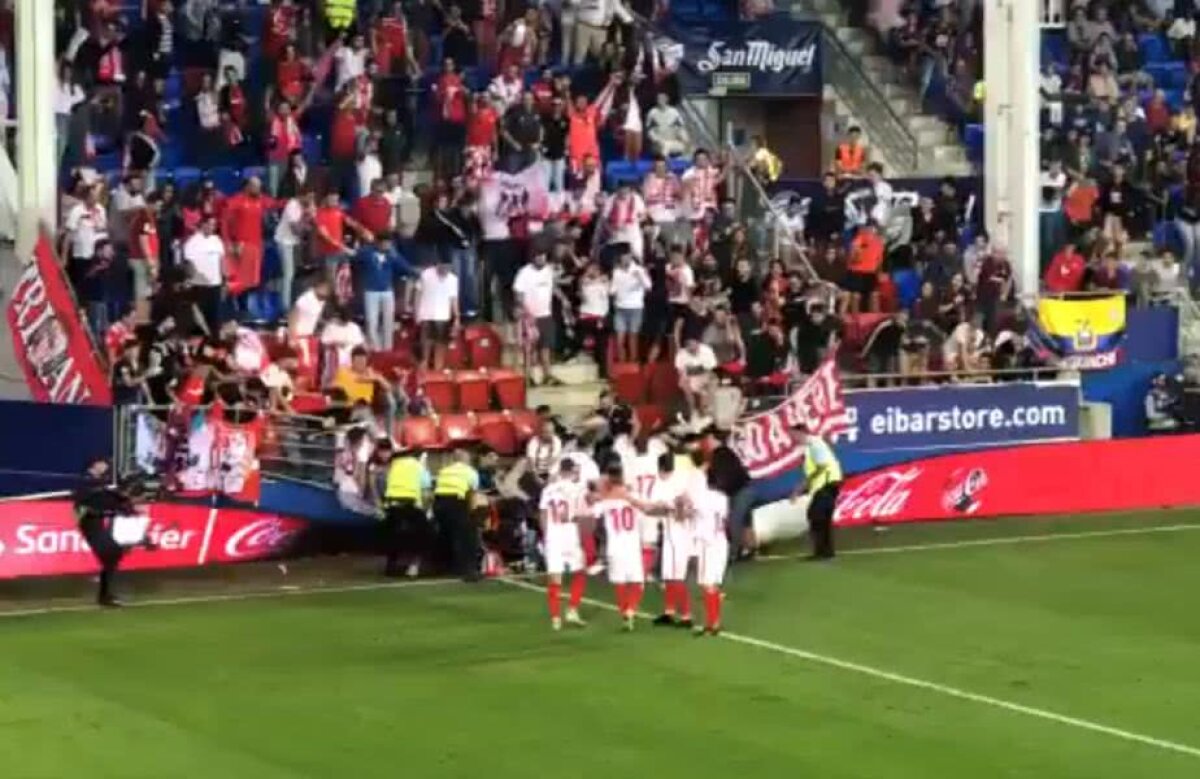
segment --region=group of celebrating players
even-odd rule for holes
[[[553,470],[539,500],[549,611],[553,630],[560,630],[564,624],[581,627],[586,624],[579,614],[589,569],[597,564],[597,530],[603,538],[604,562],[625,630],[633,630],[646,581],[654,578],[654,564],[657,558],[664,594],[664,610],[654,624],[693,628],[688,575],[695,559],[695,580],[703,595],[705,621],[695,634],[715,636],[721,631],[722,584],[730,556],[726,531],[729,509],[729,497],[711,487],[702,452],[674,456],[654,439],[611,459],[601,474],[591,458],[564,456]],[[567,612],[562,614],[562,588],[565,575],[571,575]]]

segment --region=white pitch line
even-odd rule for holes
[[[1191,757],[1200,758],[1199,748],[1086,720],[905,675],[878,668],[723,630],[719,637],[729,641],[770,651],[818,664],[911,687],[1040,719]],[[543,588],[525,581],[503,580],[506,585],[543,593]],[[592,598],[584,598],[584,603],[613,612],[619,611],[615,605]],[[651,615],[639,611],[638,617],[649,619]]]
[[[838,556],[853,556],[887,554],[981,547],[1013,545],[1071,540],[1146,535],[1177,532],[1200,531],[1200,524],[1177,524],[1140,528],[1132,528],[1071,533],[1055,533],[981,539],[971,539],[958,541],[908,545],[885,546],[873,548],[851,549],[839,552]],[[804,555],[761,555],[754,559],[765,561],[773,561],[793,559]]]

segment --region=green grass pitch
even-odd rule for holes
[[[617,617],[597,603],[586,605],[587,631],[551,633],[540,593],[508,583],[449,584],[126,609],[118,613],[83,611],[0,618],[0,775],[9,779],[40,777],[488,777],[737,777],[1137,779],[1197,779],[1200,770],[1200,512],[918,526],[844,536],[845,555],[830,567],[776,559],[734,569],[725,610],[728,637],[699,639],[641,622],[634,634],[619,633]],[[594,579],[588,597],[611,603],[609,587]],[[653,588],[643,608],[653,612],[659,600]]]

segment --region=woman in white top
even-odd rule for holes
[[[86,100],[86,95],[81,87],[74,79],[72,70],[69,64],[63,63],[60,67],[58,81],[55,96],[55,104],[57,159],[61,161],[66,150],[70,137],[70,120],[75,107]]]
[[[636,94],[636,75],[634,80],[629,81],[624,88],[626,95],[623,118],[621,126],[624,150],[626,161],[637,162],[641,157],[643,145],[643,125],[642,112]]]
[[[598,264],[593,262],[586,267],[578,282],[578,292],[579,300],[576,349],[581,352],[590,345],[593,358],[599,369],[600,378],[606,377],[608,336],[608,317],[610,306],[610,283]]]
[[[211,73],[205,73],[202,79],[201,86],[195,97],[197,116],[202,141],[201,158],[206,165],[216,158],[219,152],[221,135],[220,128],[221,122],[220,117],[219,96]]]
[[[610,290],[614,305],[614,331],[617,337],[616,346],[616,361],[621,362],[637,362],[639,358],[638,351],[646,294],[652,287],[652,280],[644,267],[633,261],[631,253],[625,253],[618,260],[613,272]]]

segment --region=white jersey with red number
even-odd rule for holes
[[[656,456],[649,453],[641,454],[634,452],[623,458],[623,469],[627,487],[634,496],[644,501],[650,501],[658,476]],[[658,540],[659,532],[660,518],[637,511],[643,547],[653,547]]]
[[[577,480],[557,479],[543,489],[539,505],[545,520],[544,544],[547,572],[558,575],[569,569],[573,572],[584,569],[584,559],[577,519],[587,513],[586,488]]]
[[[604,498],[592,505],[593,515],[602,522],[605,529],[609,579],[614,583],[641,583],[644,579],[641,549],[641,534],[636,507],[623,498]]]
[[[710,488],[706,488],[692,496],[698,559],[697,580],[702,587],[715,587],[722,583],[729,556],[729,545],[727,537],[727,528],[729,509],[729,499],[725,494]]]
[[[665,478],[658,478],[650,499],[650,503],[669,506],[672,511],[663,518],[663,538],[661,558],[661,576],[664,581],[682,581],[686,579],[689,564],[695,552],[695,546],[692,517],[678,512],[679,499],[685,492],[688,480],[688,474],[676,472]]]
[[[686,205],[691,219],[696,220],[702,219],[710,212],[716,210],[718,203],[718,186],[721,179],[721,170],[711,165],[705,168],[692,167],[684,173],[681,180],[686,197]]]

